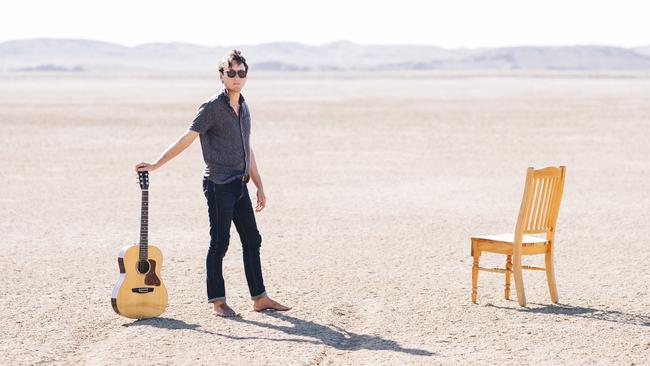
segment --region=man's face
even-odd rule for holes
[[[241,78],[239,75],[240,71],[244,72],[246,69],[244,65],[233,62],[231,66],[220,74],[220,78],[227,90],[237,92],[241,92],[241,91],[246,83],[247,78]],[[237,74],[233,77],[228,77],[228,71],[233,71]]]

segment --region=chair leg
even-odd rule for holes
[[[479,269],[478,271],[480,252],[473,241],[472,246],[473,265],[472,270],[472,289],[471,298],[472,302],[476,304],[477,300],[477,293],[478,275]]]
[[[514,259],[513,268],[513,272],[518,302],[520,306],[525,307],[526,305],[526,299],[524,290],[522,273],[521,260],[521,256],[514,255]]]
[[[506,265],[505,282],[505,288],[504,292],[505,298],[506,300],[510,300],[510,289],[511,279],[512,261],[512,257],[511,255],[507,255]]]
[[[545,255],[545,266],[548,285],[550,295],[552,303],[558,303],[559,300],[556,285],[553,262],[553,253],[551,248]]]

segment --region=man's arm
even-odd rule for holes
[[[250,152],[251,155],[250,160],[251,165],[250,168],[250,177],[253,182],[257,188],[257,204],[254,211],[258,212],[262,211],[266,205],[266,199],[261,178],[257,166],[254,153],[251,147]]]
[[[153,164],[141,162],[135,166],[136,172],[141,171],[152,171],[162,166],[168,161],[172,159],[179,154],[189,146],[195,140],[199,133],[188,129],[183,135],[179,137],[177,141],[167,148],[161,155]]]

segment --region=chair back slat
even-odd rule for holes
[[[533,201],[535,195],[528,192],[530,190],[536,190],[536,182],[532,180],[532,175],[530,170],[527,175],[526,183],[522,205],[521,210],[525,210],[523,216],[521,211],[520,214],[518,225],[521,224],[527,227],[529,225],[533,211],[534,204]]]
[[[535,179],[538,189],[536,190],[535,199],[536,203],[535,216],[531,219],[531,223],[528,227],[528,230],[535,230],[539,228],[540,218],[544,214],[543,210],[544,202],[545,196],[544,198],[546,187],[546,179],[542,177],[542,178]]]
[[[536,221],[535,226],[529,229],[536,230],[542,230],[548,227],[546,218],[550,216],[549,213],[551,194],[551,187],[553,183],[553,177],[545,177],[541,178],[543,189],[541,196],[540,214]]]
[[[554,215],[557,216],[557,212],[555,211],[555,207],[553,207],[554,201],[558,188],[558,184],[560,180],[558,177],[553,177],[551,179],[548,204],[549,206],[548,213],[543,222],[543,227],[550,227],[555,225],[556,216],[555,218]]]
[[[537,170],[532,168],[528,168],[523,198],[515,234],[520,237],[524,234],[533,234],[546,233],[549,240],[553,237],[563,190],[565,171],[565,166],[558,167],[549,167]]]
[[[532,192],[530,193],[531,199],[531,206],[528,210],[528,213],[525,219],[525,228],[527,228],[534,222],[534,218],[536,214],[536,210],[538,206],[537,203],[539,196],[537,193],[539,190],[539,182],[536,180],[532,180],[531,186]]]

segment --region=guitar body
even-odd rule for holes
[[[118,263],[120,271],[119,278],[114,288],[111,300],[113,308],[116,313],[129,318],[142,319],[157,317],[165,311],[168,301],[168,294],[160,274],[163,260],[161,251],[156,246],[148,245],[148,254],[146,260],[140,260],[140,247],[136,244],[123,247],[118,255]]]

